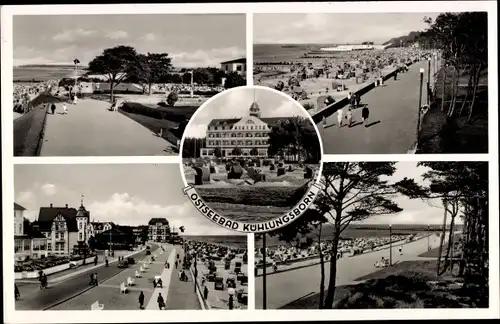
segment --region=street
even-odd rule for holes
[[[165,261],[172,258],[181,251],[182,247],[162,243],[166,252],[160,252],[158,245],[154,244],[151,249],[152,253],[157,255],[140,278],[135,278],[135,274],[142,264],[151,259],[144,251],[134,256],[136,264],[124,269],[117,268],[117,263],[111,263],[109,267],[101,267],[97,269],[79,274],[69,279],[51,285],[49,279],[49,289],[39,290],[39,283],[27,283],[19,284],[21,296],[20,300],[16,301],[16,310],[90,310],[93,303],[97,302],[104,305],[104,310],[127,310],[138,309],[138,297],[141,290],[145,296],[145,301],[144,305],[146,309],[158,309],[156,301],[160,288],[154,289],[152,281],[154,276],[161,275],[163,283],[162,294],[166,303],[167,309],[200,309],[193,286],[193,282],[180,282],[174,264],[171,263],[171,278],[165,277]],[[124,294],[120,292],[120,284],[127,282],[128,276],[136,281],[133,286],[128,287],[128,292]],[[99,286],[89,286],[90,272],[98,272]]]
[[[323,126],[323,122],[319,123],[318,128],[322,139],[325,154],[405,154],[411,149],[416,140],[416,129],[419,98],[420,68],[427,69],[428,61],[421,61],[410,66],[408,72],[398,74],[396,81],[392,78],[385,81],[383,87],[376,87],[361,97],[361,105],[367,105],[369,112],[368,128],[361,124],[361,113],[362,107],[356,108],[353,112],[353,126],[348,128],[346,116],[347,107],[343,107],[344,115],[342,128],[338,128],[337,112],[327,118],[326,128]],[[423,84],[422,105],[426,104],[426,94],[427,72],[425,70]]]

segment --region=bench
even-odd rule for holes
[[[140,270],[141,273],[144,273],[145,271],[145,270],[142,265],[139,270]]]
[[[141,276],[140,272],[143,270],[141,268],[140,271],[135,270],[137,271],[135,271],[135,276],[136,278],[140,278]]]
[[[126,294],[128,289],[127,288],[127,287],[123,281],[120,285],[120,293],[122,293]]]
[[[144,263],[144,265],[143,263],[144,269],[148,269],[149,268],[148,263]]]
[[[127,286],[131,286],[134,285],[134,280],[130,277],[128,277],[127,280]]]
[[[99,302],[97,301],[95,302],[91,305],[91,309],[92,311],[97,310],[102,310],[104,309],[104,305],[103,304],[99,304]]]

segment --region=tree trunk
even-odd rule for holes
[[[323,253],[321,247],[322,224],[323,223],[320,223],[319,228],[319,235],[318,239],[319,245],[320,267],[321,272],[320,283],[320,309],[322,309],[324,304],[324,294],[325,286],[324,288],[325,277],[324,258]]]
[[[336,211],[335,226],[333,236],[331,256],[330,263],[330,275],[328,289],[325,300],[324,307],[326,309],[332,309],[334,300],[336,284],[337,262],[337,258],[339,243],[340,236],[341,218],[341,211]]]
[[[447,116],[452,118],[454,110],[456,102],[456,97],[458,92],[457,89],[458,88],[459,72],[458,68],[454,67],[453,66],[454,71],[453,72],[452,86],[451,93],[451,100],[450,107],[449,105]]]
[[[114,98],[114,87],[115,85],[113,81],[111,81],[110,84],[110,101],[113,102]]]
[[[471,92],[472,85],[473,79],[475,75],[475,71],[474,67],[470,70],[468,82],[466,95],[462,103],[459,114],[459,117],[462,116],[463,110],[465,106]]]
[[[446,80],[447,70],[446,66],[443,66],[442,71],[443,71],[442,86],[442,90],[441,107],[441,112],[444,112],[444,105],[446,98]]]
[[[469,107],[469,111],[468,122],[472,121],[471,120],[473,109],[476,97],[477,90],[479,81],[480,74],[482,67],[482,65],[481,62],[477,68],[476,74],[474,80],[474,86],[473,90],[472,99],[471,103]]]
[[[438,253],[437,266],[437,275],[440,276],[441,261],[443,245],[444,239],[446,234],[446,230],[447,210],[447,204],[446,200],[443,200],[444,209],[443,224]]]
[[[150,82],[148,85],[149,89],[148,90],[148,95],[151,95],[152,85]]]

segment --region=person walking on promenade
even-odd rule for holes
[[[162,280],[163,279],[159,278],[157,284],[158,287],[162,289],[163,289]]]
[[[139,296],[138,299],[139,305],[139,309],[144,309],[144,301],[145,297],[143,291],[141,291]]]
[[[63,113],[65,116],[68,112],[68,109],[66,103],[63,103]]]
[[[364,124],[366,120],[367,121],[368,121],[369,115],[369,110],[367,105],[365,105],[362,110],[362,120]],[[366,123],[365,126],[366,127],[367,127]]]
[[[177,270],[178,263],[177,259],[175,262],[175,267]]]
[[[165,309],[165,302],[163,297],[160,292],[157,299],[158,306],[160,310]]]
[[[361,99],[359,94],[356,94],[356,107],[359,107],[360,105]]]
[[[203,292],[203,296],[205,300],[207,300],[209,292],[208,288],[206,285]]]
[[[347,119],[348,127],[351,127],[352,125],[352,118],[353,118],[352,114],[352,110],[350,107],[347,112],[347,116],[346,114]]]
[[[54,115],[56,108],[56,106],[53,102],[51,106],[51,111],[52,115]]]
[[[394,74],[394,81],[398,80],[397,79],[398,72],[396,71]]]
[[[339,126],[339,128],[342,127],[343,115],[343,110],[341,107],[337,112],[337,119]]]
[[[107,257],[105,257],[105,267],[109,267],[109,262]]]
[[[96,266],[98,262],[98,259],[97,254],[94,259],[94,265]]]

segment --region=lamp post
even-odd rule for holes
[[[267,295],[266,276],[266,266],[267,268],[266,259],[266,237],[266,233],[261,234],[263,235],[262,241],[263,243],[263,309],[265,310],[267,307]]]
[[[390,250],[389,261],[389,265],[392,266],[392,225],[389,225],[390,242]]]
[[[192,71],[187,72],[191,74],[191,79],[190,83],[191,87],[190,93],[190,97],[193,98],[194,94],[193,83],[193,71],[191,70]]]
[[[430,99],[431,95],[430,88],[431,68],[431,62],[432,58],[431,55],[428,59],[428,69],[427,86],[427,104],[430,108]]]
[[[78,73],[78,65],[80,62],[76,57],[73,62],[75,65],[75,82],[74,86],[75,90],[75,96],[76,94],[77,85]]]
[[[422,98],[422,94],[423,78],[424,70],[422,67],[420,70],[420,84],[419,95],[418,114],[417,125],[416,136],[416,140],[417,146],[418,148],[419,138],[420,121],[421,115],[421,110]]]
[[[428,226],[427,232],[428,230],[428,250],[429,252],[431,248],[430,247],[430,223]]]

